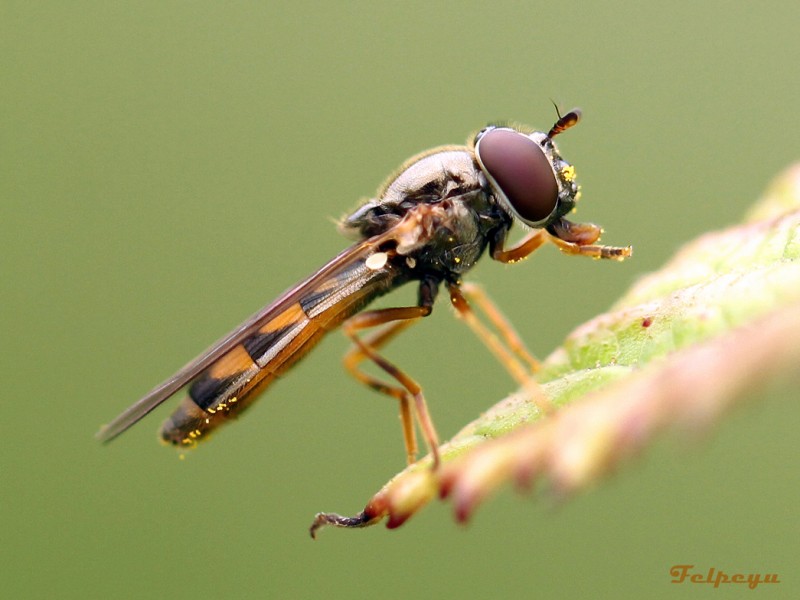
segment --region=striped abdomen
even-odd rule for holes
[[[257,396],[279,376],[288,370],[320,340],[323,335],[360,310],[375,298],[404,282],[403,272],[389,262],[377,269],[369,268],[365,259],[358,259],[346,265],[309,290],[302,283],[298,287],[299,292],[294,302],[278,311],[254,334],[235,347],[205,370],[190,383],[188,395],[162,426],[161,436],[164,441],[177,445],[193,445],[211,431],[249,406]]]

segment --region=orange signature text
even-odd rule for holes
[[[671,583],[688,583],[712,584],[716,588],[724,584],[747,584],[750,589],[755,589],[760,583],[780,583],[777,574],[769,574],[751,573],[747,574],[739,573],[729,574],[714,568],[709,568],[707,572],[693,572],[695,565],[688,565],[684,564],[671,567],[670,574],[673,578]]]

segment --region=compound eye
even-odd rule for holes
[[[481,136],[475,149],[476,154],[484,170],[496,183],[512,208],[522,220],[531,223],[538,223],[547,219],[557,207],[558,185],[549,161],[541,147],[534,140],[511,129],[493,129]]]

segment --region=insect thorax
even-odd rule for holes
[[[499,207],[470,149],[463,146],[445,146],[413,157],[380,189],[377,198],[369,200],[342,221],[340,228],[345,234],[365,238],[380,234],[396,226],[406,217],[413,217],[417,226],[406,225],[399,234],[398,253],[411,259],[409,263],[421,271],[440,272],[446,276],[455,276],[470,269],[482,254],[493,229],[510,226],[510,219]]]

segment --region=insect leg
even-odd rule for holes
[[[416,457],[417,447],[413,421],[413,415],[410,402],[411,397],[407,389],[389,385],[359,369],[360,363],[371,357],[363,350],[362,345],[374,350],[379,348],[390,340],[398,333],[415,322],[416,318],[390,323],[370,336],[360,344],[347,329],[349,323],[345,323],[345,333],[356,343],[346,354],[343,361],[345,369],[358,381],[378,392],[388,395],[397,399],[400,405],[400,412],[408,463],[413,463]]]
[[[566,254],[587,256],[595,258],[622,260],[632,255],[632,247],[618,247],[594,244],[599,238],[602,231],[600,227],[592,224],[571,223],[564,218],[549,227],[550,231],[543,229],[533,230],[516,245],[508,249],[504,247],[508,230],[501,230],[491,242],[490,251],[493,259],[503,263],[512,263],[517,262],[525,258],[547,241],[551,242]]]
[[[564,240],[555,236],[550,236],[550,240],[565,254],[587,256],[598,259],[611,259],[620,261],[623,260],[631,255],[631,247],[618,247],[592,244],[582,245]]]
[[[515,263],[525,258],[547,241],[550,236],[542,229],[538,229],[532,231],[526,236],[516,245],[508,249],[504,247],[506,239],[507,230],[501,230],[498,234],[496,238],[491,241],[490,246],[490,252],[493,259],[503,263]]]
[[[460,285],[450,284],[449,289],[452,303],[458,314],[493,353],[519,383],[525,383],[533,373],[539,369],[539,361],[532,356],[506,317],[489,297],[480,285],[470,283],[465,283]],[[502,341],[482,323],[469,303],[474,304],[486,317],[500,335]]]
[[[364,312],[353,317],[344,323],[343,331],[355,344],[344,357],[344,366],[357,380],[377,391],[397,399],[399,402],[408,462],[413,463],[416,457],[416,442],[413,425],[412,402],[420,428],[433,458],[433,465],[435,469],[439,466],[438,437],[428,411],[421,387],[408,375],[378,353],[381,347],[390,341],[395,335],[421,318],[430,314],[435,290],[428,283],[423,282],[420,289],[420,306],[381,309]],[[390,385],[361,371],[358,365],[368,358],[398,382],[400,386]],[[378,326],[383,326],[365,340],[358,336],[357,331]]]
[[[632,247],[619,247],[600,245],[595,244],[602,232],[601,228],[593,224],[586,224],[574,223],[563,218],[550,225],[548,237],[563,253],[574,255],[582,255],[600,259],[624,260],[632,254]]]
[[[532,400],[543,413],[551,412],[553,406],[537,382],[532,378],[532,374],[538,370],[539,362],[531,355],[506,318],[479,286],[472,284],[450,284],[448,288],[450,293],[452,303],[459,317],[463,319],[476,335],[489,349],[517,382],[527,389]],[[474,301],[496,329],[502,338],[502,341],[479,319],[466,298]]]

